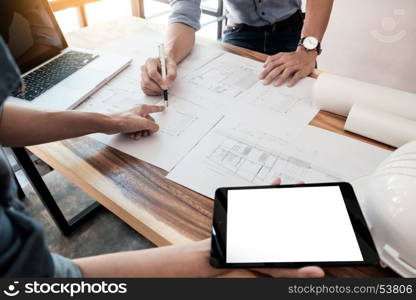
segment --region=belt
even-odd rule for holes
[[[249,31],[261,31],[274,32],[283,31],[287,29],[289,27],[294,25],[298,25],[303,23],[304,16],[305,14],[300,10],[298,10],[298,11],[286,19],[275,23],[270,25],[260,26],[252,26],[245,24],[235,24],[227,26],[227,28],[230,28],[234,30],[239,29]]]

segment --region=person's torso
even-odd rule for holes
[[[229,25],[238,24],[246,24],[252,26],[261,26],[270,25],[286,19],[292,15],[297,11],[301,9],[301,0],[253,0],[249,1],[245,0],[225,0],[225,7]]]
[[[18,210],[18,205],[19,201],[17,196],[16,185],[9,166],[4,155],[3,150],[0,144],[0,276],[15,277],[51,277],[54,273],[54,267],[51,255],[44,242],[42,229],[35,221]],[[20,81],[20,74],[6,45],[0,35],[0,127],[2,114],[7,113],[2,111],[4,102],[10,94],[13,89],[16,88]]]
[[[0,147],[0,276],[25,277],[51,277],[54,273],[54,268],[51,256],[44,242],[42,228],[30,218],[16,208],[17,197],[16,186],[10,172],[10,170]]]

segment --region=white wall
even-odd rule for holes
[[[318,66],[321,70],[370,82],[416,93],[416,0],[335,0],[334,7],[329,26],[323,42],[323,52],[318,61]]]

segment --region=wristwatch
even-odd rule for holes
[[[322,51],[320,42],[316,37],[310,36],[305,36],[307,37],[302,37],[298,45],[304,47],[307,51],[311,51],[316,50],[318,54],[319,55],[320,55]]]

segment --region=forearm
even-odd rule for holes
[[[41,111],[22,107],[11,104],[5,104],[3,108],[3,112],[0,125],[0,143],[4,146],[24,146],[44,143],[76,137],[97,132],[104,132],[109,131],[111,126],[116,125],[112,123],[111,117],[100,114],[74,111],[65,111],[55,112]]]
[[[333,4],[333,0],[308,0],[307,3],[305,20],[302,32],[302,36],[315,36],[318,40],[322,41],[324,35],[328,24]]]
[[[167,55],[171,57],[176,63],[180,63],[191,51],[194,46],[195,42],[195,29],[187,25],[180,23],[173,23],[169,25],[166,38],[166,49]]]
[[[225,271],[212,268],[209,264],[209,241],[206,240],[188,245],[163,247],[159,248],[126,252],[76,259],[75,263],[79,265],[84,277],[214,277],[219,276]]]

